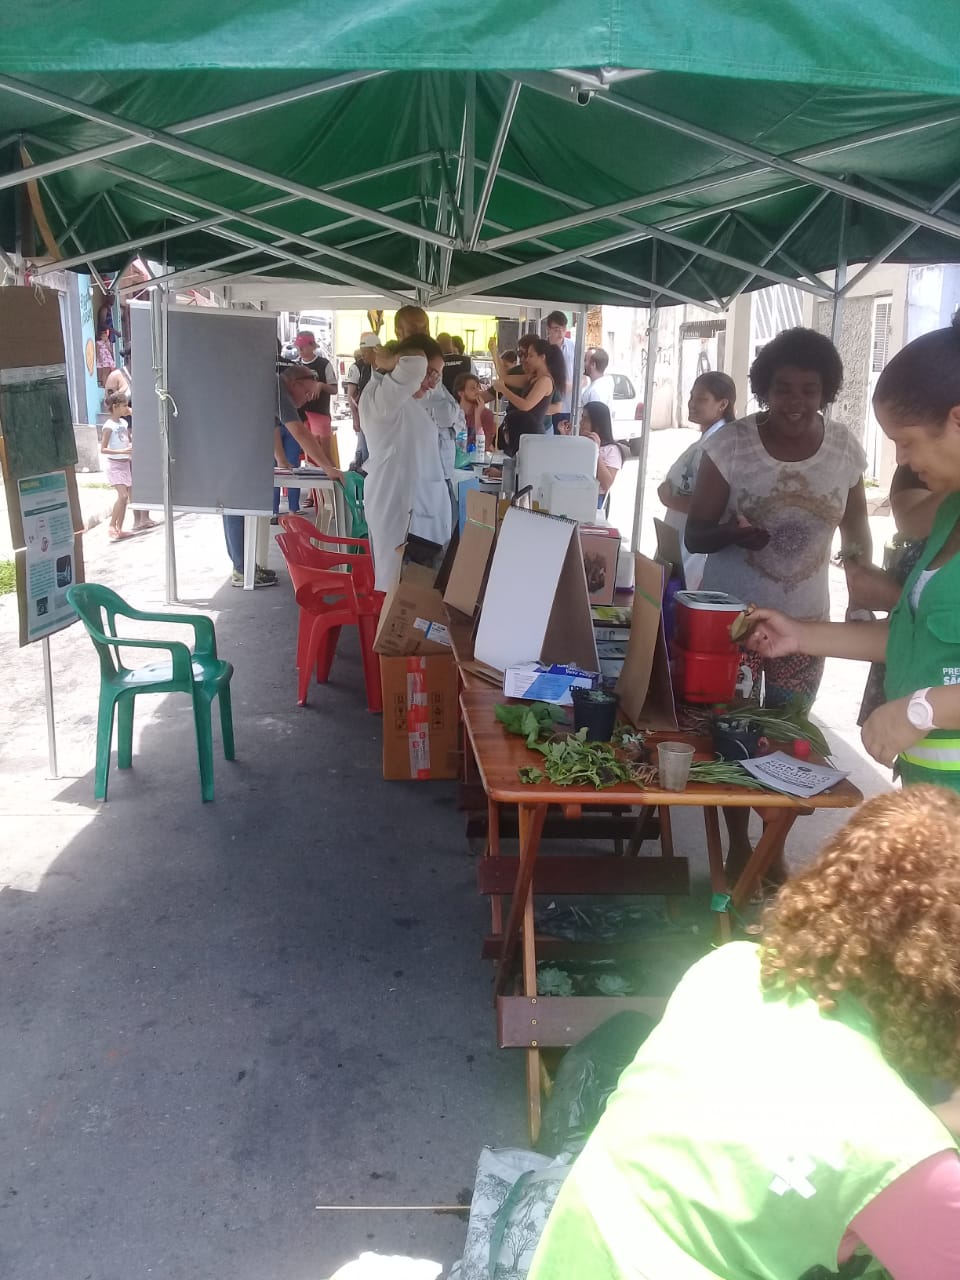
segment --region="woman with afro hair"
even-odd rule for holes
[[[829,618],[828,572],[834,534],[840,527],[843,548],[871,559],[871,541],[863,479],[866,457],[848,428],[825,417],[824,408],[835,400],[844,374],[839,352],[826,337],[810,329],[796,328],[783,332],[761,349],[750,370],[750,384],[762,411],[724,427],[706,441],[687,520],[685,539],[688,551],[707,554],[701,589],[726,591],[742,601],[774,609],[796,617],[820,621]],[[823,658],[796,652],[773,658],[744,650],[742,669],[747,696],[760,697],[767,706],[781,706],[797,696],[808,707],[815,699],[823,673]],[[730,841],[727,875],[734,880],[750,856],[747,809],[726,813]],[[782,865],[771,869],[771,879],[782,879]]]
[[[693,966],[677,986],[660,1023],[641,1046],[561,1188],[529,1272],[529,1280],[853,1280],[953,1280],[960,1275],[960,1169],[950,1101],[934,1109],[922,1080],[960,1081],[960,797],[943,788],[918,786],[872,798],[832,837],[812,866],[785,886],[766,913],[760,942],[730,942]]]

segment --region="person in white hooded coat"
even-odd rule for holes
[[[409,532],[443,545],[450,540],[452,524],[450,499],[437,444],[437,427],[420,402],[440,378],[444,361],[438,345],[426,334],[414,334],[391,353],[378,347],[376,364],[381,376],[372,378],[359,400],[360,422],[369,451],[364,492],[364,504],[374,560],[376,590],[388,591],[398,578],[401,562],[401,547]]]

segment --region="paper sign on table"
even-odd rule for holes
[[[846,777],[845,773],[831,767],[812,764],[778,751],[762,757],[741,761],[742,767],[759,781],[780,793],[807,799],[826,790]]]

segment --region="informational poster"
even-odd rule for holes
[[[22,479],[17,482],[25,545],[24,567],[27,642],[35,641],[74,622],[77,618],[66,598],[66,590],[75,580],[74,535],[72,514],[66,472],[57,471]]]
[[[77,620],[64,596],[71,583],[84,581],[82,542],[83,522],[75,472],[77,450],[68,391],[59,295],[53,290],[30,287],[8,287],[0,290],[0,459],[16,566],[20,645],[40,640]]]

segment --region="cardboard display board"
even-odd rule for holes
[[[504,515],[492,560],[477,630],[474,652],[476,660],[503,673],[509,667],[531,661],[572,663],[588,670],[599,670],[583,560],[575,521],[513,506]]]
[[[683,558],[679,532],[676,528],[657,518],[653,518],[657,541],[657,560],[670,568],[673,576],[683,577]]]
[[[496,494],[486,493],[478,489],[472,489],[466,492],[466,518],[444,596],[444,602],[465,615],[473,616],[482,598],[497,530],[499,500]]]
[[[42,639],[78,620],[65,596],[70,584],[84,581],[82,546],[83,525],[75,474],[77,453],[68,393],[59,297],[55,290],[12,286],[0,291],[0,457],[15,560],[21,646]]]
[[[273,471],[273,431],[278,412],[276,317],[270,314],[171,306],[168,317],[168,388],[178,411],[170,414],[171,489],[173,510],[267,515],[272,509]],[[151,315],[148,304],[131,303],[133,414],[133,503],[160,507],[163,497],[159,404],[153,367]]]
[[[622,710],[636,727],[652,729],[676,729],[677,721],[666,641],[663,625],[662,604],[665,582],[664,566],[636,552],[635,557],[635,592],[632,618],[625,660],[616,688]]]

